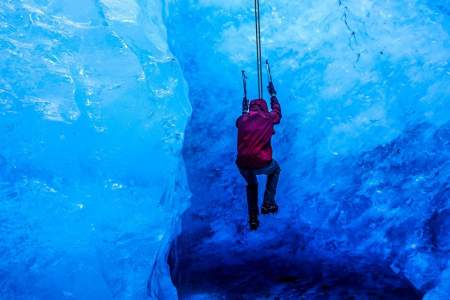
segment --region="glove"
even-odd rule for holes
[[[275,96],[276,94],[277,93],[273,84],[273,82],[270,82],[268,86],[267,87],[268,91],[271,96]]]

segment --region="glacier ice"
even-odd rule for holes
[[[269,295],[286,299],[304,296],[308,299],[370,299],[377,297],[400,299],[450,299],[450,286],[448,282],[450,237],[448,233],[450,196],[450,74],[449,1],[365,1],[342,0],[308,1],[261,1],[262,18],[263,56],[270,59],[284,117],[273,140],[275,155],[282,168],[278,197],[281,211],[277,217],[264,217],[258,233],[249,233],[246,227],[246,211],[244,181],[240,177],[234,164],[236,136],[234,121],[240,112],[241,85],[240,70],[247,69],[255,87],[255,45],[252,3],[245,1],[205,1],[171,1],[167,18],[170,46],[181,63],[190,88],[190,98],[194,111],[186,133],[184,155],[193,199],[191,207],[183,217],[183,233],[173,244],[170,257],[172,277],[182,297],[195,299],[229,297],[263,298]]]
[[[252,1],[176,0],[5,0],[0,3],[0,269],[0,299],[176,299],[256,299],[261,298],[304,299],[450,299],[450,113],[450,1],[421,0],[376,1],[372,0],[262,1],[263,56],[270,59],[284,117],[273,140],[275,156],[283,168],[278,196],[281,212],[276,216],[262,218],[260,230],[251,234],[247,229],[244,184],[234,164],[236,136],[234,122],[240,111],[241,92],[240,69],[248,70],[250,87],[255,86],[255,48]]]
[[[0,266],[0,299],[142,299],[148,296],[168,298],[177,295],[170,281],[165,257],[168,244],[179,228],[179,216],[187,206],[189,198],[181,155],[185,124],[192,110],[187,97],[187,87],[177,61],[168,48],[166,31],[162,18],[162,5],[160,1],[110,0],[51,1],[43,0],[7,0],[0,3]]]

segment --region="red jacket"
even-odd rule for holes
[[[272,161],[272,155],[271,138],[274,133],[274,125],[279,124],[282,116],[281,113],[281,107],[276,97],[272,95],[271,100],[271,112],[269,112],[266,101],[261,99],[251,101],[249,113],[245,113],[237,119],[236,124],[238,131],[238,155],[236,163],[240,168],[249,169],[256,169],[264,167]]]

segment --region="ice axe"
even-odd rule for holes
[[[268,79],[269,83],[273,83],[272,78],[271,72],[270,65],[268,60],[266,60],[266,66],[268,77]]]
[[[242,107],[242,111],[243,113],[247,113],[249,108],[249,102],[247,96],[247,78],[246,74],[244,70],[242,70],[242,76],[244,92],[243,102]]]
[[[266,60],[266,66],[268,79],[269,83],[267,87],[270,94],[272,96],[276,95],[276,91],[274,86],[273,83],[271,72],[270,65],[268,60]]]

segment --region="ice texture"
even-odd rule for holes
[[[185,125],[192,110],[187,95],[187,86],[178,63],[168,47],[166,30],[162,18],[163,5],[157,0],[5,0],[0,2],[0,299],[173,299],[177,295],[168,275],[166,256],[169,243],[179,229],[179,216],[187,206],[189,198],[181,155]]]
[[[245,185],[234,163],[236,152],[235,120],[240,113],[242,92],[240,70],[248,70],[250,96],[256,97],[253,1],[235,0],[4,0],[0,2],[0,299],[233,299],[450,299],[450,0],[345,0],[261,1],[263,57],[271,60],[274,79],[283,110],[283,119],[273,139],[274,154],[282,169],[278,195],[280,214],[262,218],[258,232],[248,231]]]
[[[250,95],[256,98],[255,49],[253,1],[192,0],[188,1],[170,1],[167,20],[171,48],[180,61],[190,88],[190,99],[194,109],[187,131],[184,153],[192,197],[192,206],[183,217],[183,233],[173,245],[170,260],[173,279],[183,299],[258,299],[263,297],[286,299],[392,299],[450,299],[450,199],[450,2],[405,0],[394,1],[352,0],[261,1],[263,57],[271,60],[274,79],[283,111],[283,119],[273,139],[274,154],[282,169],[278,194],[280,212],[277,216],[261,217],[261,228],[256,233],[248,230],[244,183],[234,163],[236,152],[236,135],[235,120],[240,114],[242,92],[240,69],[248,70]]]

